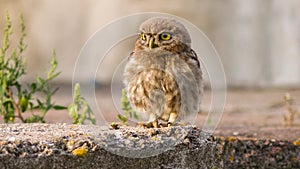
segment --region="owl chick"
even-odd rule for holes
[[[200,68],[200,64],[196,54],[191,48],[191,38],[185,26],[175,19],[167,17],[153,17],[142,23],[140,27],[140,33],[136,41],[134,50],[130,55],[126,64],[124,72],[124,83],[128,99],[133,107],[139,115],[147,115],[149,120],[143,125],[150,127],[169,126],[180,120],[184,120],[187,115],[198,113],[203,90],[202,79],[202,72]]]

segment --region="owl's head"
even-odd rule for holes
[[[136,44],[139,48],[143,50],[146,49],[153,49],[158,48],[169,51],[180,50],[179,48],[182,46],[186,46],[190,47],[191,41],[190,35],[184,25],[177,20],[173,18],[165,17],[154,17],[147,20],[141,24],[140,29],[140,33]]]

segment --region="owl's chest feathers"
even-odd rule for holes
[[[166,51],[154,51],[148,52],[143,51],[139,52],[136,52],[131,55],[127,64],[125,74],[125,84],[132,83],[149,83],[149,85],[155,85],[155,89],[159,83],[163,87],[172,83],[178,83],[178,74],[185,74],[198,73],[191,69],[194,65],[190,66],[191,62],[188,62],[185,54],[176,54]],[[192,74],[191,78],[195,77]],[[177,82],[176,81],[177,78]]]
[[[131,77],[129,81],[129,85],[132,86],[133,91],[132,91],[137,97],[138,95],[143,96],[150,97],[151,92],[154,90],[160,90],[165,93],[167,93],[171,92],[175,93],[175,90],[177,90],[177,84],[173,74],[169,67],[165,65],[161,64],[158,65],[154,64],[153,65],[149,65],[148,67],[141,66],[142,67],[138,70],[132,74],[132,79]],[[137,66],[138,69],[140,66]]]
[[[160,117],[164,111],[166,114],[167,112],[165,120],[167,120],[169,114],[173,108],[177,110],[180,104],[180,98],[179,89],[176,82],[171,74],[169,74],[164,71],[156,69],[148,69],[141,72],[136,75],[130,82],[128,86],[128,95],[131,102],[134,106],[138,112],[151,112],[156,113]]]
[[[174,60],[168,57],[164,57],[152,55],[151,57],[134,57],[130,58],[126,68],[125,79],[125,85],[127,82],[127,89],[129,98],[132,104],[140,111],[148,111],[153,108],[155,104],[163,104],[163,102],[167,104],[179,99],[179,92],[177,84],[172,70],[174,66]]]

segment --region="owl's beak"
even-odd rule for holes
[[[155,47],[154,40],[154,38],[152,36],[149,40],[149,48],[151,49]]]

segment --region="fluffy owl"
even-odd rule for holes
[[[124,83],[128,99],[132,107],[136,110],[139,115],[147,115],[149,120],[143,123],[144,126],[151,127],[169,126],[181,120],[182,121],[189,115],[198,113],[203,90],[202,79],[202,72],[200,68],[200,64],[196,54],[191,48],[191,38],[185,26],[176,19],[167,17],[154,17],[147,20],[140,25],[140,32],[136,41],[134,50],[130,55],[126,64],[124,72]]]

